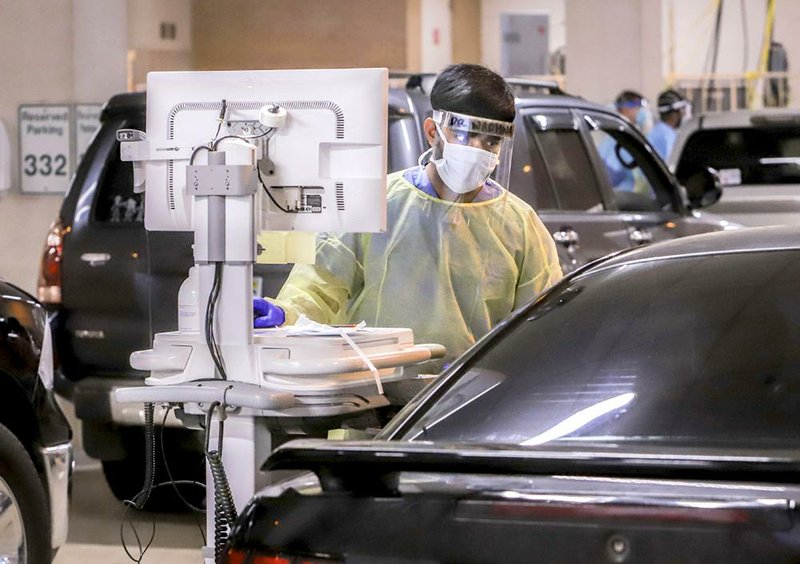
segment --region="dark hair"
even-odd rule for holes
[[[616,97],[615,104],[618,110],[630,103],[634,102],[640,105],[644,98],[641,94],[635,91],[631,90],[624,90]]]
[[[672,112],[676,112],[689,105],[684,96],[677,91],[672,89],[668,89],[660,94],[657,101],[659,113],[663,116]]]
[[[463,63],[448,66],[438,76],[432,88],[430,98],[432,108],[436,110],[454,112],[513,123],[516,111],[514,93],[502,77],[484,66]]]

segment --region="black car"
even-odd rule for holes
[[[246,507],[232,535],[228,563],[241,562],[251,554],[294,562],[800,562],[800,301],[796,295],[800,273],[800,229],[761,228],[691,237],[618,254],[576,272],[499,325],[403,409],[373,442],[298,441],[277,448],[264,468],[313,472],[263,491]]]
[[[2,517],[0,529],[0,562],[26,562],[34,564],[50,562],[58,548],[66,541],[68,518],[68,496],[72,467],[71,429],[55,398],[53,386],[55,368],[53,359],[51,337],[45,310],[33,297],[11,284],[0,279],[0,513]]]
[[[40,272],[39,298],[55,312],[54,337],[64,373],[57,390],[74,401],[87,454],[100,460],[111,489],[119,499],[128,499],[138,492],[144,470],[143,417],[139,409],[114,402],[113,389],[140,384],[146,375],[129,367],[130,352],[150,348],[154,334],[177,327],[177,294],[192,262],[190,233],[144,231],[141,194],[133,192],[132,163],[120,161],[116,131],[125,128],[145,130],[145,93],[114,96],[103,108],[100,127],[80,164],[47,241]],[[535,207],[555,238],[565,272],[589,260],[629,246],[731,227],[729,223],[693,210],[679,185],[637,130],[617,114],[601,106],[561,93],[554,84],[516,80],[518,113],[510,189]],[[426,84],[431,77],[410,76],[389,91],[389,169],[397,170],[416,165],[425,144],[421,124],[430,111]],[[202,461],[200,435],[184,430],[175,418],[169,418],[165,441],[174,461],[173,474],[196,480],[198,463]],[[629,169],[649,191],[643,194],[613,190],[597,147],[605,142],[615,146]],[[276,296],[291,267],[256,265],[254,276],[260,295]],[[693,182],[696,207],[704,194],[715,194],[714,177],[699,174]]]

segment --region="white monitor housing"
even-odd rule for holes
[[[388,70],[384,69],[325,69],[321,70],[279,70],[175,72],[150,72],[147,82],[147,156],[144,160],[145,200],[145,225],[148,230],[193,231],[193,197],[186,189],[186,167],[194,154],[193,165],[206,164],[207,152],[197,148],[229,135],[239,135],[259,146],[259,170],[264,186],[259,183],[256,204],[256,230],[322,232],[376,232],[386,228],[386,157]]]

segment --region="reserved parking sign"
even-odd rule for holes
[[[20,184],[22,193],[65,193],[72,172],[71,159],[71,122],[69,105],[20,105],[18,114],[20,161]]]

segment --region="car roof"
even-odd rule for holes
[[[753,252],[765,252],[783,250],[800,251],[800,226],[772,226],[735,229],[685,237],[624,251],[599,262],[584,272],[594,272],[644,262],[648,262]]]
[[[145,92],[121,93],[113,96],[107,101],[103,107],[101,115],[101,122],[114,115],[122,114],[129,115],[132,113],[140,113],[143,115],[145,111],[145,102],[146,96]]]
[[[507,78],[514,91],[517,109],[522,109],[532,106],[554,108],[571,108],[617,114],[607,106],[588,101],[578,96],[571,95],[561,90],[555,81],[515,78]],[[421,97],[428,99],[430,88],[435,75],[431,74],[393,73],[390,76],[390,91],[396,95],[390,97],[390,103],[406,106],[408,102],[403,95],[409,96],[416,95],[417,100]]]
[[[691,119],[687,124],[689,130],[700,129],[735,128],[759,126],[800,126],[800,110],[795,110],[784,108],[769,108],[757,110],[743,110],[724,112],[711,112],[701,114]]]

